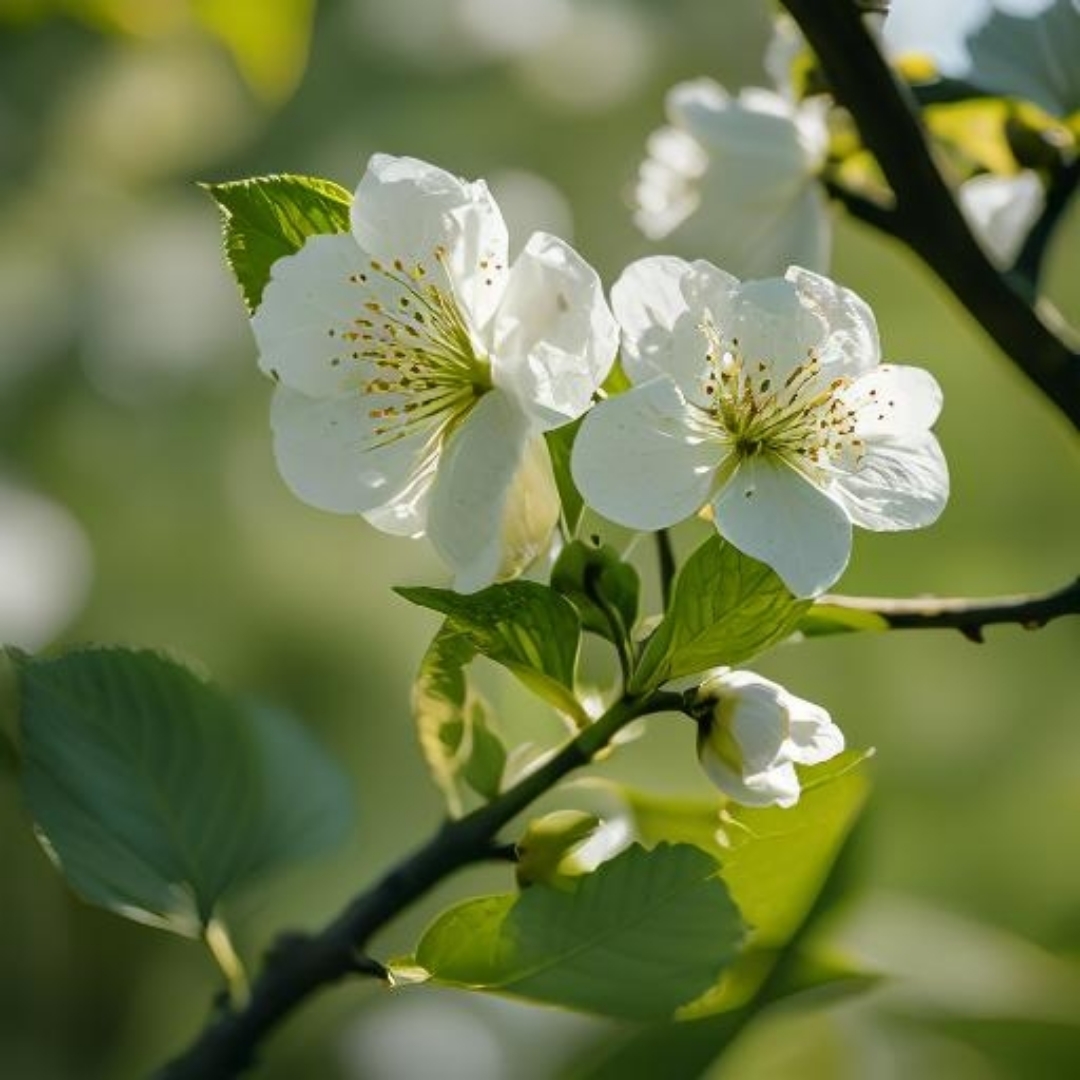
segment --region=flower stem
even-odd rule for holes
[[[214,960],[225,977],[230,1005],[235,1008],[245,1006],[249,1000],[250,988],[243,964],[233,944],[226,924],[219,917],[214,917],[205,925],[203,939]]]

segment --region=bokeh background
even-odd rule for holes
[[[278,171],[324,175],[352,188],[372,151],[412,154],[491,183],[519,246],[536,227],[567,235],[610,283],[628,260],[655,251],[632,228],[628,197],[647,134],[662,121],[662,92],[676,80],[708,73],[731,87],[761,82],[769,9],[752,0],[123,0],[0,0],[0,637],[34,648],[88,641],[154,645],[189,660],[229,687],[292,707],[341,760],[355,781],[357,821],[347,847],[243,897],[233,908],[241,951],[254,960],[279,927],[315,927],[437,821],[441,808],[413,742],[408,685],[436,620],[392,595],[391,583],[443,583],[443,571],[425,546],[384,538],[358,520],[322,514],[292,499],[274,472],[266,414],[271,387],[257,372],[243,308],[221,260],[217,212],[194,184]],[[836,946],[891,976],[872,994],[762,1021],[714,1074],[722,1078],[1066,1078],[1080,1073],[1080,619],[1033,631],[998,627],[980,647],[947,632],[829,639],[774,651],[758,668],[833,711],[854,745],[875,746],[875,798],[858,843],[854,897],[833,923]],[[938,430],[953,470],[953,500],[940,525],[924,533],[859,537],[844,590],[875,594],[987,594],[1053,588],[1080,571],[1080,441],[909,254],[863,227],[839,221],[833,273],[874,305],[888,356],[928,366],[944,386],[947,406]],[[67,891],[31,835],[7,752],[0,767],[0,1076],[14,1080],[99,1080],[144,1075],[199,1028],[218,984],[200,947],[87,908]],[[612,1024],[501,1000],[420,989],[392,994],[358,982],[323,995],[274,1036],[256,1076],[366,1079],[555,1077],[613,1034]],[[659,791],[701,790],[689,725],[665,723],[623,753],[623,773]],[[1080,221],[1072,212],[1054,246],[1046,291],[1075,324],[1080,323]],[[379,939],[378,955],[406,951],[440,900],[507,885],[493,870],[457,880]],[[492,684],[508,715],[529,710],[512,688]],[[897,0],[898,17],[909,18],[916,0]]]

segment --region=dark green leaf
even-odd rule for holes
[[[272,867],[322,849],[340,839],[352,809],[348,785],[331,760],[295,725],[280,713],[242,707],[176,663],[149,652],[105,649],[73,652],[54,660],[18,660],[24,798],[47,849],[73,888],[91,902],[136,919],[194,936],[203,929],[225,893]]]
[[[661,845],[651,852],[635,846],[578,880],[574,889],[562,890],[537,883],[518,895],[494,896],[466,901],[441,915],[422,938],[415,959],[440,983],[511,994],[568,1007],[640,1020],[670,1016],[681,1005],[697,997],[735,956],[744,935],[742,920],[718,877],[715,861],[691,845]]]
[[[477,794],[488,800],[495,798],[499,793],[507,759],[507,751],[502,741],[491,725],[483,703],[475,702],[468,714],[468,727],[471,733],[471,749],[462,771],[462,777]]]
[[[582,420],[581,419],[546,432],[545,434],[562,509],[563,520],[568,534],[573,535],[579,524],[584,507],[584,501],[573,480],[570,467],[571,452],[574,439]]]
[[[717,536],[711,537],[692,554],[676,577],[670,610],[646,645],[632,688],[641,692],[668,680],[701,672],[711,667],[741,663],[791,634],[811,602],[794,598],[772,569],[742,553]]]
[[[621,560],[615,549],[608,545],[600,547],[579,540],[566,544],[559,556],[551,572],[551,586],[571,601],[578,610],[585,628],[610,640],[627,640],[637,617],[640,587],[639,577],[633,566]],[[621,627],[617,632],[612,624],[613,620]]]
[[[274,262],[281,257],[296,252],[310,235],[347,232],[350,228],[349,215],[351,194],[329,180],[295,175],[271,175],[232,182],[202,185],[218,205],[222,215],[226,257],[239,285],[249,312],[253,313],[259,305]]]
[[[460,594],[450,590],[425,587],[399,587],[394,590],[412,603],[437,611],[447,616],[451,628],[464,636],[476,651],[511,670],[525,685],[580,724],[588,721],[573,692],[574,673],[581,633],[580,619],[572,604],[550,588],[531,581],[515,581],[494,585],[474,594]]]

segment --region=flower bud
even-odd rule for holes
[[[800,786],[794,766],[816,764],[827,760],[844,750],[844,736],[824,708],[790,694],[782,686],[750,672],[721,669],[705,679],[697,693],[698,753],[702,766],[713,783],[734,802],[757,807],[776,805],[785,809],[798,803]]]

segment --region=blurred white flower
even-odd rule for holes
[[[761,88],[747,88],[735,98],[713,80],[704,78],[676,85],[667,94],[666,109],[670,124],[652,133],[637,184],[635,222],[648,238],[658,240],[672,235],[744,277],[776,274],[792,263],[818,270],[827,268],[832,240],[826,195],[817,178],[825,159],[828,142],[825,100],[817,96],[797,104],[781,94]]]
[[[795,764],[810,765],[827,761],[844,750],[844,736],[825,709],[790,693],[780,685],[748,671],[721,669],[704,679],[696,696],[699,707],[698,755],[702,765],[710,780],[734,802],[753,807],[776,806],[787,808],[797,804],[801,791]]]
[[[945,74],[962,79],[994,94],[1026,100],[1063,119],[1080,108],[1080,0],[954,0],[946,5],[937,0],[895,0],[885,26],[885,40],[892,53],[919,51],[931,56]]]
[[[466,592],[520,572],[545,550],[558,518],[559,504],[543,432],[577,418],[588,408],[616,353],[618,332],[596,274],[565,241],[535,232],[511,267],[504,221],[483,180],[471,184],[416,159],[375,155],[360,183],[352,208],[352,233],[311,237],[300,251],[277,262],[253,322],[262,368],[279,382],[271,409],[277,463],[288,485],[305,501],[329,511],[361,514],[379,529],[401,535],[427,535],[454,572],[456,588]]]
[[[1014,176],[978,175],[964,182],[957,191],[959,205],[972,230],[989,257],[999,269],[1007,269],[1012,266],[1030,230],[1037,220],[1045,204],[1045,192],[1038,176],[1033,170],[1024,170]]]
[[[853,524],[876,531],[919,528],[935,521],[948,495],[948,473],[940,447],[930,429],[941,408],[941,391],[932,376],[919,368],[882,364],[874,314],[860,297],[826,278],[794,266],[782,278],[742,282],[707,263],[662,256],[642,259],[626,269],[612,290],[613,307],[623,330],[623,365],[634,386],[596,406],[585,418],[571,456],[574,478],[588,505],[613,521],[639,529],[665,528],[707,507],[720,534],[743,552],[770,565],[796,596],[819,594],[839,577],[849,560]]]
[[[90,546],[82,529],[66,509],[53,501],[0,477],[0,642],[33,651],[49,643],[75,615],[85,600],[91,577]]]

